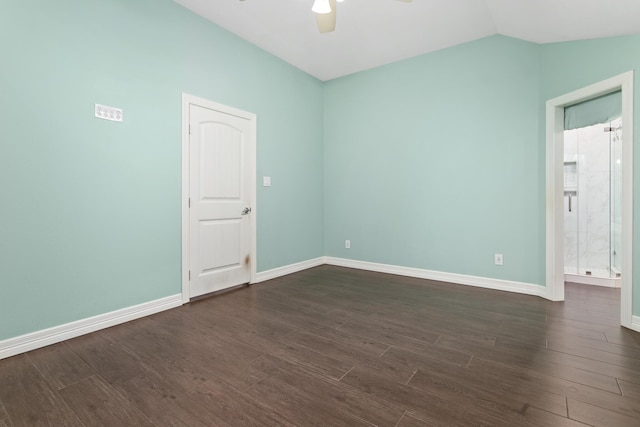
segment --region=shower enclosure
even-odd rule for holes
[[[621,218],[621,170],[622,122],[619,118],[606,123],[564,131],[564,195],[565,239],[565,281],[620,287]]]

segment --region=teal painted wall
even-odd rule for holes
[[[545,101],[631,70],[635,70],[634,77],[634,143],[634,224],[633,249],[634,253],[633,268],[634,272],[633,289],[633,313],[640,316],[640,151],[638,147],[640,124],[640,79],[640,36],[631,36],[542,45],[542,56],[540,104],[540,114],[544,115]],[[540,140],[540,155],[544,155],[544,136]],[[539,132],[544,135],[542,127]]]
[[[539,116],[540,46],[501,36],[495,36],[331,81],[325,84],[325,243],[326,255],[388,264],[531,283],[544,284],[544,222],[540,220],[539,195],[545,191],[539,164],[545,160],[539,149]],[[504,267],[494,266],[494,253],[504,253]],[[351,249],[344,249],[344,239],[351,239]]]
[[[2,94],[0,98],[0,200],[0,340],[5,339],[179,293],[181,289],[181,92],[185,92],[258,114],[257,176],[271,175],[273,187],[258,187],[258,272],[323,255],[323,174],[322,83],[168,0],[122,0],[0,1],[0,37]],[[122,125],[93,118],[94,103],[123,107],[125,119]]]
[[[325,83],[325,251],[331,256],[545,285],[545,106],[546,100],[628,71],[640,69],[640,36],[538,45],[501,36],[493,36],[481,40],[338,79]],[[636,170],[634,189],[634,314],[640,315],[640,216],[640,174]],[[492,264],[495,252],[504,254],[505,266],[499,267]],[[640,129],[640,108],[635,107],[635,128]],[[636,71],[635,100],[640,98],[640,85]],[[640,150],[635,150],[634,164],[640,165]],[[344,249],[344,239],[351,239],[351,249]]]
[[[544,285],[544,104],[545,100],[640,66],[640,37],[628,37],[538,46],[499,35],[331,81],[324,84],[167,0],[84,0],[0,2],[0,48],[3,53],[0,142],[0,340],[180,293],[180,107],[182,91],[258,114],[258,176],[271,175],[273,187],[258,186],[258,272],[326,255]],[[125,123],[119,124],[93,119],[93,103],[117,106],[125,110]],[[640,224],[640,174],[635,173],[635,224]],[[634,270],[640,275],[640,229],[636,225]],[[640,282],[636,279],[634,313],[640,315]],[[493,266],[493,253],[504,253],[505,266]],[[352,240],[352,249],[344,250],[344,239]],[[640,108],[636,108],[635,125],[639,129]],[[640,166],[640,150],[636,150],[635,164]]]

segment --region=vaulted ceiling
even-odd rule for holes
[[[178,3],[235,34],[323,81],[496,34],[500,34],[536,43],[545,43],[635,34],[640,34],[640,0],[414,0],[410,3],[393,0],[345,0],[337,5],[337,23],[335,32],[320,34],[317,30],[314,13],[310,10],[314,0],[174,0]]]

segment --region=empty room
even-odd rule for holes
[[[6,0],[0,7],[1,83],[0,216],[0,426],[640,426],[640,280],[640,168],[634,128],[640,127],[640,3],[632,0],[242,0]]]

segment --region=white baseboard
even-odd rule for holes
[[[258,283],[301,271],[325,264],[391,274],[498,290],[543,297],[547,298],[547,289],[543,286],[520,282],[443,272],[407,267],[330,257],[320,257],[313,259],[257,273],[254,283]],[[182,295],[178,294],[153,301],[85,319],[5,340],[0,342],[0,359],[5,358],[123,323],[183,305]],[[633,316],[631,329],[640,332],[640,316]]]
[[[496,279],[450,273],[407,267],[367,262],[340,258],[326,257],[326,264],[391,274],[452,283],[471,286],[511,292],[530,295],[538,296],[546,298],[547,294],[546,288],[542,286],[533,284]]]
[[[163,311],[183,305],[181,293],[167,297],[130,307],[73,322],[39,331],[0,341],[0,359],[9,357],[76,337],[103,329]]]
[[[640,316],[632,316],[632,320],[631,329],[637,332],[640,332]]]
[[[183,305],[182,293],[172,296],[134,306],[43,330],[0,341],[0,360],[9,357],[63,341],[143,317]],[[325,264],[325,257],[317,258],[261,272],[256,274],[256,279],[253,283],[258,283]]]
[[[326,257],[319,257],[317,258],[288,265],[257,273],[255,280],[251,283],[258,283],[277,278],[283,276],[301,271],[318,266],[322,265],[326,263]]]

